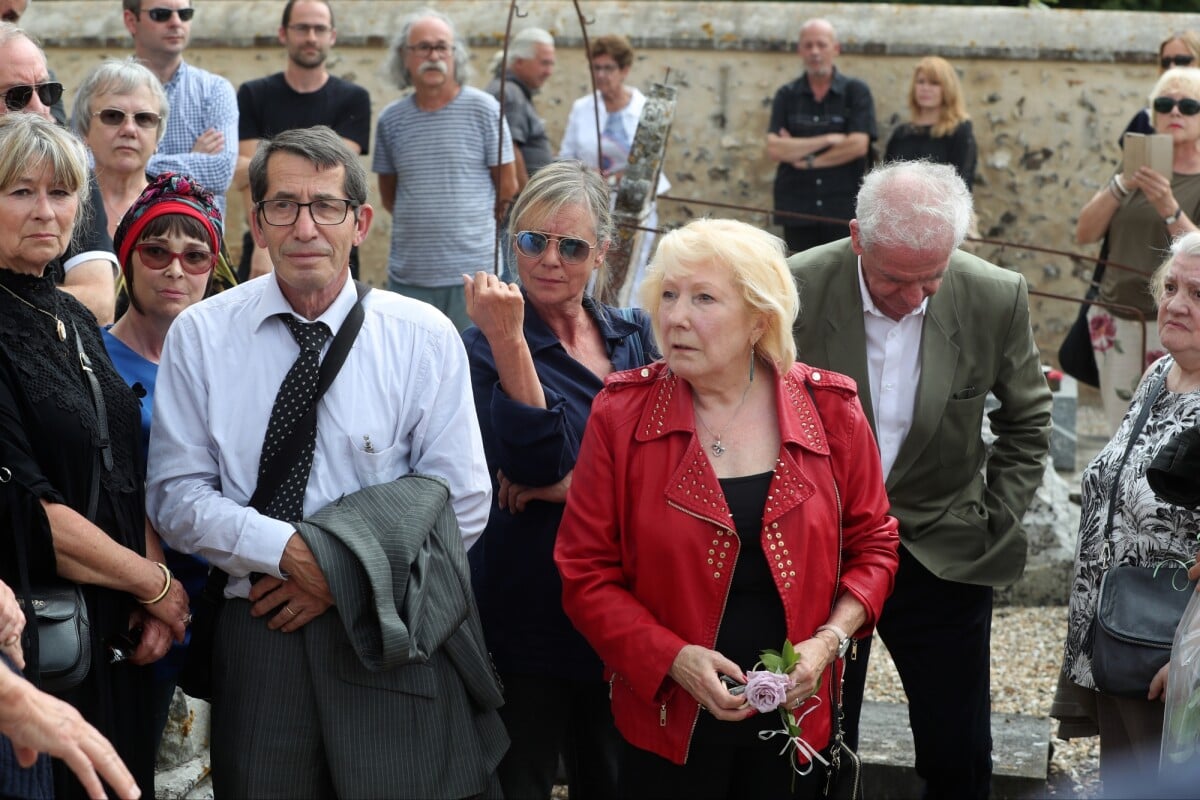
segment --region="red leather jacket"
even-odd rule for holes
[[[563,581],[563,603],[569,618],[605,662],[616,726],[630,743],[680,764],[685,763],[700,706],[667,674],[677,654],[688,643],[714,647],[740,543],[719,484],[696,435],[689,385],[660,364],[614,374],[594,401],[557,539],[555,556]],[[798,364],[776,381],[781,448],[763,516],[762,540],[784,608],[789,640],[807,640],[828,618],[835,592],[850,591],[867,609],[867,621],[857,636],[869,634],[891,589],[898,560],[897,522],[890,517],[877,448],[851,378]],[[827,746],[830,730],[830,675],[825,675],[819,701],[809,699],[797,714],[818,706],[803,722],[804,738],[818,750]],[[838,579],[839,491],[843,531],[842,570]]]

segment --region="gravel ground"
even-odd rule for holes
[[[992,705],[994,713],[1014,713],[1044,717],[1048,715],[1058,675],[1066,633],[1066,607],[1001,607],[994,611],[992,627]],[[1064,740],[1052,738],[1052,753],[1047,793],[1051,797],[1074,798],[1097,797],[1100,789],[1098,766],[1099,738]],[[906,699],[897,673],[881,641],[877,637],[872,646],[865,697],[870,700],[904,703]],[[1057,723],[1052,721],[1052,730],[1056,730]]]

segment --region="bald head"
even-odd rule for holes
[[[837,55],[841,52],[835,29],[829,21],[819,18],[807,20],[801,27],[798,51],[805,64],[806,74],[819,79],[827,79],[832,76]]]

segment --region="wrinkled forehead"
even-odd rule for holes
[[[453,32],[445,22],[435,17],[427,17],[415,22],[410,30],[408,44],[418,44],[422,42],[442,42],[453,43],[454,39]]]
[[[38,46],[23,36],[19,36],[0,45],[0,88],[6,88],[16,84],[39,82],[48,79],[47,63],[44,54]]]

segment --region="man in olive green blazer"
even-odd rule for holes
[[[993,587],[1013,584],[1023,571],[1028,543],[1020,521],[1042,478],[1050,436],[1051,400],[1030,326],[1027,288],[1023,277],[956,249],[965,236],[972,209],[969,191],[951,167],[924,162],[898,163],[879,168],[864,179],[848,238],[794,256],[788,261],[798,284],[802,309],[794,332],[800,360],[853,376],[879,444],[892,514],[899,519],[902,547],[894,592],[885,606],[877,628],[895,661],[907,693],[919,774],[926,780],[926,797],[988,797],[990,782],[990,627]],[[855,742],[870,639],[859,644],[846,672],[846,728]],[[996,439],[989,451],[981,436],[985,400],[990,391],[1000,403],[988,416]]]

